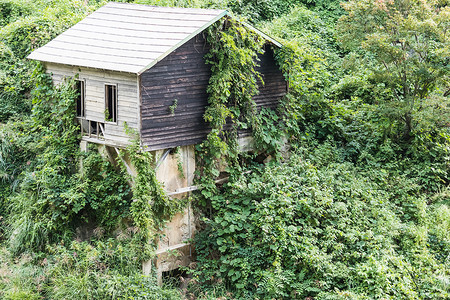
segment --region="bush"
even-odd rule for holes
[[[21,0],[0,0],[0,27],[2,27],[17,20],[17,19],[22,17],[28,15],[32,14],[33,10],[36,8],[31,1]]]
[[[12,13],[8,17],[0,20],[3,24],[0,30],[0,100],[0,122],[7,121],[10,117],[29,113],[31,108],[30,97],[30,91],[36,84],[33,80],[32,73],[36,66],[36,62],[25,59],[33,50],[45,44],[85,16],[91,8],[84,6],[81,2],[62,0],[37,5],[36,3],[25,1],[1,0],[0,9],[1,14]]]
[[[255,174],[247,178],[243,177],[227,186],[224,193],[211,198],[213,217],[205,220],[206,230],[195,237],[199,266],[193,273],[199,282],[208,285],[222,281],[238,297],[257,297],[283,299],[303,299],[307,297],[327,298],[347,294],[365,298],[379,298],[385,297],[404,298],[412,295],[439,298],[449,294],[441,279],[450,275],[443,264],[432,255],[427,240],[437,238],[433,247],[448,241],[448,231],[444,236],[435,234],[435,213],[428,212],[426,199],[418,194],[419,188],[404,176],[394,176],[381,169],[361,170],[351,163],[328,160],[327,164],[315,165],[294,154],[287,163],[267,167],[261,174]],[[336,152],[325,145],[310,156],[322,161],[317,152]],[[448,219],[441,213],[448,209],[447,205],[439,203],[440,218]]]
[[[91,243],[74,241],[69,245],[57,244],[47,245],[47,254],[42,253],[26,254],[13,260],[7,252],[1,252],[0,257],[3,263],[0,267],[0,299],[40,299],[44,297],[48,299],[167,299],[181,299],[179,292],[173,289],[158,287],[155,276],[141,276],[141,266],[140,261],[144,252],[142,248],[142,243],[132,230],[124,230],[117,237],[103,240],[98,240]]]

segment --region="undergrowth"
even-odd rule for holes
[[[180,299],[180,293],[173,289],[164,289],[157,286],[155,275],[143,276],[141,272],[141,247],[136,247],[141,241],[134,241],[136,234],[131,230],[121,231],[116,238],[101,238],[101,232],[97,232],[97,238],[90,242],[73,241],[69,244],[47,244],[46,253],[26,253],[13,259],[4,249],[0,256],[2,263],[0,267],[0,298],[5,299],[53,299],[167,299]]]
[[[237,153],[235,128],[239,128],[240,122],[229,125],[228,115],[217,113],[210,125],[221,133],[196,149],[202,162],[214,163],[210,173],[202,172],[199,183],[212,182],[224,171],[230,176],[227,183],[202,190],[196,194],[199,209],[203,212],[201,220],[202,231],[196,235],[197,265],[190,270],[193,277],[191,292],[195,295],[217,294],[222,297],[234,299],[445,299],[449,297],[449,221],[450,143],[448,126],[443,126],[441,116],[449,116],[448,99],[443,99],[441,90],[432,91],[414,116],[417,127],[407,142],[402,138],[404,121],[390,114],[387,103],[392,100],[392,89],[375,72],[376,60],[358,48],[347,54],[333,37],[334,28],[320,22],[319,15],[303,8],[294,8],[291,12],[267,24],[266,28],[287,41],[285,47],[276,51],[280,66],[289,82],[290,92],[281,104],[281,122],[266,122],[261,128],[261,132],[278,132],[278,145],[283,134],[287,137],[292,148],[290,157],[285,160],[266,144],[258,144],[260,153],[278,158],[264,167],[254,157]],[[221,88],[215,97],[237,111],[242,112],[239,94],[230,93],[227,88]],[[221,39],[214,56],[233,59],[227,50],[236,40]],[[256,126],[247,117],[257,120],[261,115],[254,112],[241,116],[246,127]],[[252,66],[239,71],[244,78],[254,78]],[[213,67],[227,72],[227,68],[215,60]],[[434,98],[441,101],[430,109]],[[219,145],[218,150],[211,151],[211,145]]]

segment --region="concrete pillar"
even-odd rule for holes
[[[162,285],[162,273],[168,271],[175,269],[181,266],[186,266],[190,263],[193,249],[189,242],[195,231],[195,227],[194,216],[190,204],[184,211],[177,214],[169,221],[166,227],[162,232],[162,236],[158,242],[158,248],[156,252],[156,257],[151,261],[143,262],[143,270],[144,274],[149,274],[153,264],[156,269],[158,283]],[[194,146],[184,146],[179,148],[178,153],[171,153],[163,160],[156,171],[157,180],[164,185],[164,189],[169,193],[174,192],[193,185],[195,166],[195,155]],[[190,193],[186,192],[172,196],[180,199],[188,197]],[[155,153],[156,157],[162,157],[166,150],[161,150]]]
[[[82,141],[84,140],[80,141],[80,150],[83,152],[88,152],[88,142],[86,141]]]

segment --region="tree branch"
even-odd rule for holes
[[[450,88],[444,93],[444,97],[446,97],[450,96]]]

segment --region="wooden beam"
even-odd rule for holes
[[[168,196],[172,196],[189,192],[194,191],[199,189],[199,187],[195,185],[194,186],[184,187],[185,188],[180,188],[173,192],[166,192]]]
[[[114,147],[115,150],[118,156],[122,162],[125,166],[129,175],[133,178],[134,176],[134,174],[131,168],[128,164],[123,158],[118,148]]]
[[[199,186],[195,185],[191,186],[177,189],[173,192],[168,192],[166,191],[167,196],[172,196],[190,192],[192,191],[199,190],[200,188]],[[223,178],[215,180],[215,184],[221,184],[227,182],[229,179],[229,177],[224,177],[226,178]],[[253,171],[249,170],[242,173],[243,174],[248,174],[253,173],[251,172]]]

